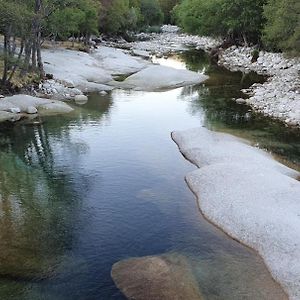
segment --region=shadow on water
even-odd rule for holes
[[[284,299],[281,289],[272,279],[261,259],[254,252],[234,241],[209,223],[200,215],[196,201],[184,181],[184,176],[195,168],[184,160],[170,137],[170,131],[200,126],[206,126],[215,130],[227,131],[243,136],[294,163],[299,162],[299,142],[297,145],[297,133],[250,112],[248,107],[236,104],[231,99],[240,93],[240,88],[263,78],[245,78],[241,81],[242,75],[211,66],[203,53],[192,51],[168,60],[179,59],[190,68],[206,72],[211,77],[205,84],[158,93],[135,92],[116,90],[107,96],[91,95],[88,102],[81,106],[74,104],[75,112],[62,116],[43,117],[38,124],[29,120],[7,127],[0,125],[0,299],[17,300],[125,299],[111,279],[111,268],[116,262],[129,258],[163,254],[167,257],[172,257],[171,261],[184,260],[191,266],[189,270],[197,282],[205,299],[271,299]]]

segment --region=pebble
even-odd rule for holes
[[[76,95],[75,97],[75,101],[78,102],[84,101],[88,101],[88,97],[84,95]]]
[[[13,108],[9,108],[7,111],[12,113],[17,114],[21,113],[21,109],[17,107],[11,107]]]
[[[33,106],[28,106],[26,109],[26,113],[31,114],[35,114],[39,111]]]
[[[235,100],[237,102],[235,103],[241,104],[245,104],[247,102],[246,99],[240,98],[239,98]]]

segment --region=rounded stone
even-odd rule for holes
[[[37,107],[32,106],[28,106],[26,109],[26,113],[31,114],[35,114],[39,111],[35,108]]]
[[[76,95],[75,98],[76,103],[77,102],[81,102],[88,101],[88,97],[84,95]]]
[[[21,111],[19,107],[12,107],[10,108],[6,111],[17,114],[21,112]]]

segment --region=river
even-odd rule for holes
[[[125,299],[112,281],[110,273],[113,264],[126,258],[167,253],[177,253],[186,257],[191,263],[193,272],[205,299],[266,299],[280,288],[272,279],[262,260],[250,249],[233,240],[202,217],[195,198],[184,182],[184,175],[197,168],[183,158],[169,135],[172,131],[204,126],[214,130],[229,132],[249,139],[253,144],[269,151],[287,164],[299,168],[300,150],[300,131],[291,129],[252,112],[247,106],[236,104],[231,98],[240,96],[239,89],[265,79],[254,74],[245,75],[230,72],[210,64],[207,56],[202,51],[190,51],[168,59],[158,59],[158,63],[204,72],[211,77],[206,83],[196,86],[158,92],[142,92],[115,90],[107,96],[90,95],[88,103],[81,105],[72,104],[75,112],[61,116],[43,117],[38,120],[25,120],[14,125],[2,124],[0,131],[0,300],[27,300]]]

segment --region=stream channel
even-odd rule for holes
[[[170,136],[172,130],[182,130],[201,126],[247,138],[253,145],[265,149],[290,166],[299,168],[300,158],[300,139],[299,130],[287,128],[280,123],[273,121],[253,112],[247,106],[237,104],[231,99],[241,96],[240,89],[249,87],[253,82],[261,82],[265,79],[254,74],[233,73],[210,64],[208,57],[203,52],[192,50],[167,59],[156,59],[159,63],[206,73],[211,77],[208,81],[200,85],[159,92],[144,92],[116,90],[105,96],[90,95],[88,103],[82,105],[72,104],[75,109],[72,113],[66,115],[42,117],[39,122],[24,120],[14,125],[0,124],[0,300],[67,300],[126,299],[112,281],[110,272],[113,264],[126,258],[165,254],[184,256],[190,263],[192,272],[205,299],[276,299],[269,295],[282,293],[280,286],[273,281],[261,258],[253,251],[233,240],[211,224],[201,215],[196,199],[184,181],[185,174],[197,168],[183,158]]]

